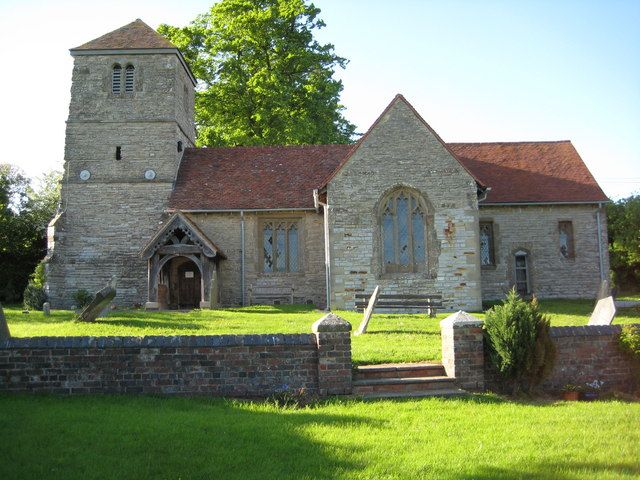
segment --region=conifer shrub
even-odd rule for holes
[[[500,375],[506,387],[510,387],[514,394],[521,390],[528,392],[542,381],[552,370],[555,357],[555,348],[550,337],[550,318],[540,312],[538,303],[535,297],[530,303],[524,300],[512,289],[501,305],[497,305],[486,312],[484,327],[485,333],[485,341],[491,362]]]

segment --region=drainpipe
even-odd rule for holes
[[[598,208],[596,212],[598,242],[599,265],[600,275],[601,282],[605,280],[604,263],[603,256],[602,233],[602,229],[600,213],[601,213],[602,203],[598,203]]]
[[[318,190],[314,188],[313,195],[315,208],[318,210],[320,206],[323,208],[324,239],[325,253],[325,273],[326,295],[326,311],[331,311],[331,288],[330,284],[331,276],[331,271],[329,233],[329,221],[328,217],[329,211],[329,206],[319,200]]]
[[[242,210],[240,211],[241,229],[241,284],[242,306],[245,306],[245,230],[244,211]]]

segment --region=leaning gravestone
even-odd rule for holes
[[[596,297],[598,301],[607,297],[611,296],[611,290],[610,286],[609,281],[605,279],[606,280],[602,280],[599,289],[598,293]]]
[[[93,299],[82,311],[77,318],[78,321],[89,322],[94,322],[98,316],[100,316],[108,309],[109,305],[115,296],[116,294],[116,288],[115,275],[110,281],[107,286],[96,293]]]
[[[0,306],[0,340],[5,340],[11,338],[10,333],[7,322],[6,321],[1,303]]]
[[[44,316],[50,316],[50,303],[48,302],[44,302],[42,308]]]
[[[377,285],[374,290],[373,294],[371,296],[366,309],[364,313],[363,319],[358,329],[354,334],[355,336],[366,333],[367,328],[378,298],[379,294],[380,287]]]
[[[612,295],[604,298],[599,299],[589,320],[588,325],[610,325],[615,317],[616,309]]]

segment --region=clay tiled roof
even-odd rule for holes
[[[321,187],[353,149],[354,145],[308,145],[302,146],[202,148],[186,148],[168,208],[178,210],[277,209],[300,208],[313,208],[313,189]],[[491,188],[484,203],[520,203],[599,202],[608,200],[569,141],[556,142],[472,143],[451,143],[447,145],[467,169],[483,184]]]
[[[221,148],[191,148],[185,149],[174,190],[169,201],[169,209],[192,210],[202,210],[298,208],[313,208],[313,189],[318,188],[350,150],[353,145],[305,145],[301,146],[229,147]]]
[[[176,47],[141,20],[138,19],[133,22],[75,48],[70,50],[111,50],[134,49],[175,49]]]
[[[491,188],[484,203],[524,203],[599,202],[608,200],[570,141],[556,141],[554,142],[508,142],[486,143],[449,143],[448,145],[462,163],[483,183]]]

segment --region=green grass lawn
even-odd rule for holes
[[[81,335],[94,336],[108,335],[115,336],[235,334],[256,333],[305,333],[311,331],[311,324],[325,314],[308,306],[285,306],[275,307],[261,306],[215,310],[196,310],[189,312],[146,312],[141,310],[115,311],[94,323],[80,323],[74,321],[74,313],[70,311],[53,311],[51,317],[45,317],[40,311],[22,315],[22,308],[4,308],[12,335],[17,337]],[[422,315],[393,315],[376,313],[371,320],[367,334],[353,338],[353,361],[357,364],[422,361],[439,361],[441,357],[440,328],[438,323],[448,314],[439,314],[434,320]],[[552,317],[552,325],[586,325],[594,302],[578,300],[541,301],[541,308]],[[640,323],[640,309],[622,309],[616,318],[615,323]],[[363,316],[356,312],[338,311],[337,313],[352,323],[355,331]],[[484,314],[478,312],[477,317],[483,318]]]
[[[215,399],[106,396],[70,397],[0,395],[0,479],[15,479],[285,479],[513,479],[628,479],[640,477],[640,405],[615,401],[528,404],[504,400],[487,394],[463,399],[420,399],[366,402],[341,399],[298,410],[277,408],[269,404]]]

